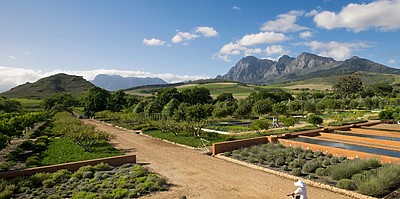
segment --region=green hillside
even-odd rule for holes
[[[57,93],[69,93],[78,98],[82,93],[87,91],[95,85],[78,76],[63,74],[56,74],[39,80],[33,83],[26,83],[13,88],[6,92],[0,94],[2,96],[13,98],[41,99],[45,99]]]

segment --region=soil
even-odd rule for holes
[[[116,148],[124,150],[128,153],[133,153],[137,155],[137,163],[144,165],[152,171],[157,173],[167,178],[169,183],[173,184],[172,188],[168,191],[154,194],[143,198],[164,198],[169,199],[184,196],[190,199],[195,198],[203,199],[224,198],[234,199],[251,198],[276,199],[284,198],[288,199],[287,194],[293,192],[296,188],[291,180],[267,173],[203,154],[198,150],[191,149],[162,141],[158,139],[137,134],[132,131],[122,130],[109,125],[90,120],[84,120],[84,122],[96,125],[99,130],[105,131],[116,136],[111,142]],[[342,195],[326,190],[313,187],[308,187],[308,192],[309,198],[329,199],[333,198],[338,199],[350,199],[350,197]]]

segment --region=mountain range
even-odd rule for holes
[[[116,75],[99,74],[90,82],[97,86],[108,90],[113,91],[122,89],[126,89],[134,87],[146,85],[167,84],[167,82],[166,82],[160,78],[154,77],[147,77],[143,78],[139,77],[124,77],[117,75]]]
[[[288,83],[286,82],[298,81],[313,78],[350,74],[361,71],[365,72],[391,74],[400,74],[400,69],[393,68],[365,59],[354,56],[351,58],[344,61],[337,61],[329,57],[324,57],[309,53],[303,52],[296,58],[285,55],[281,57],[276,61],[265,59],[259,59],[253,56],[248,56],[243,58],[234,65],[225,75],[215,77],[219,79],[231,80],[248,83],[267,84]]]

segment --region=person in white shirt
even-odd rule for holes
[[[293,199],[308,199],[306,185],[303,181],[299,180],[293,184],[298,187],[292,194],[288,194],[288,196],[292,196]]]

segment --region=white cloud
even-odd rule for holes
[[[198,33],[202,34],[205,37],[211,37],[218,36],[218,32],[213,28],[211,27],[196,27],[196,28],[195,32]]]
[[[396,62],[396,60],[392,59],[386,62],[389,64],[395,64]]]
[[[302,26],[301,26],[297,24],[296,23],[298,17],[304,15],[304,11],[293,10],[287,13],[278,15],[276,20],[270,21],[265,22],[260,29],[263,31],[286,32],[295,32],[305,30],[309,28]]]
[[[299,33],[299,36],[304,39],[307,38],[309,38],[313,36],[313,35],[311,31],[307,31]]]
[[[81,76],[87,80],[93,80],[96,75],[100,74],[119,75],[125,77],[158,77],[170,83],[180,82],[184,81],[200,79],[206,79],[210,77],[203,75],[196,76],[184,75],[177,75],[169,73],[158,74],[140,71],[129,71],[106,69],[79,71],[56,70],[45,72],[38,70],[25,69],[21,68],[6,67],[0,66],[0,92],[5,91],[20,84],[37,81],[38,79],[59,73],[64,73],[68,74]]]
[[[268,46],[265,50],[265,54],[268,56],[276,54],[281,55],[290,53],[290,51],[284,49],[284,47],[280,45],[271,45],[273,46]]]
[[[172,39],[172,42],[175,43],[179,43],[185,41],[191,40],[196,38],[200,36],[197,35],[192,33],[187,32],[183,32],[179,31]]]
[[[353,52],[372,47],[372,43],[368,42],[359,42],[361,41],[353,42],[348,42],[342,43],[334,41],[327,42],[327,43],[316,41],[313,41],[309,42],[305,42],[301,44],[310,47],[312,51],[320,52],[319,53],[319,55],[324,56],[331,57],[337,60],[343,60],[349,58],[353,55]]]
[[[248,49],[244,50],[244,54],[245,56],[249,56],[254,54],[258,54],[262,53],[262,49],[260,48],[255,48],[253,49]]]
[[[161,40],[154,38],[148,39],[144,38],[146,39],[143,39],[143,43],[146,45],[153,46],[161,46],[165,44],[165,42]]]
[[[284,34],[280,33],[270,32],[259,32],[261,33],[254,34],[250,34],[246,35],[241,39],[236,42],[240,45],[247,46],[249,46],[261,44],[271,43],[275,43],[287,40],[287,38]]]
[[[241,8],[235,5],[236,6],[231,7],[232,10],[241,10]]]
[[[315,9],[312,10],[304,15],[305,17],[309,17],[317,15],[319,12]]]
[[[25,55],[29,55],[32,54],[28,51],[25,51],[24,53]]]
[[[379,1],[375,1],[367,4],[356,4],[352,3],[343,8],[339,13],[328,11],[324,11],[314,16],[314,21],[318,26],[329,30],[337,28],[346,28],[355,32],[358,32],[372,28],[376,28],[382,31],[386,31],[398,29],[400,28],[400,0],[383,0]]]
[[[8,58],[12,59],[16,59],[16,57],[11,55],[7,55]]]

